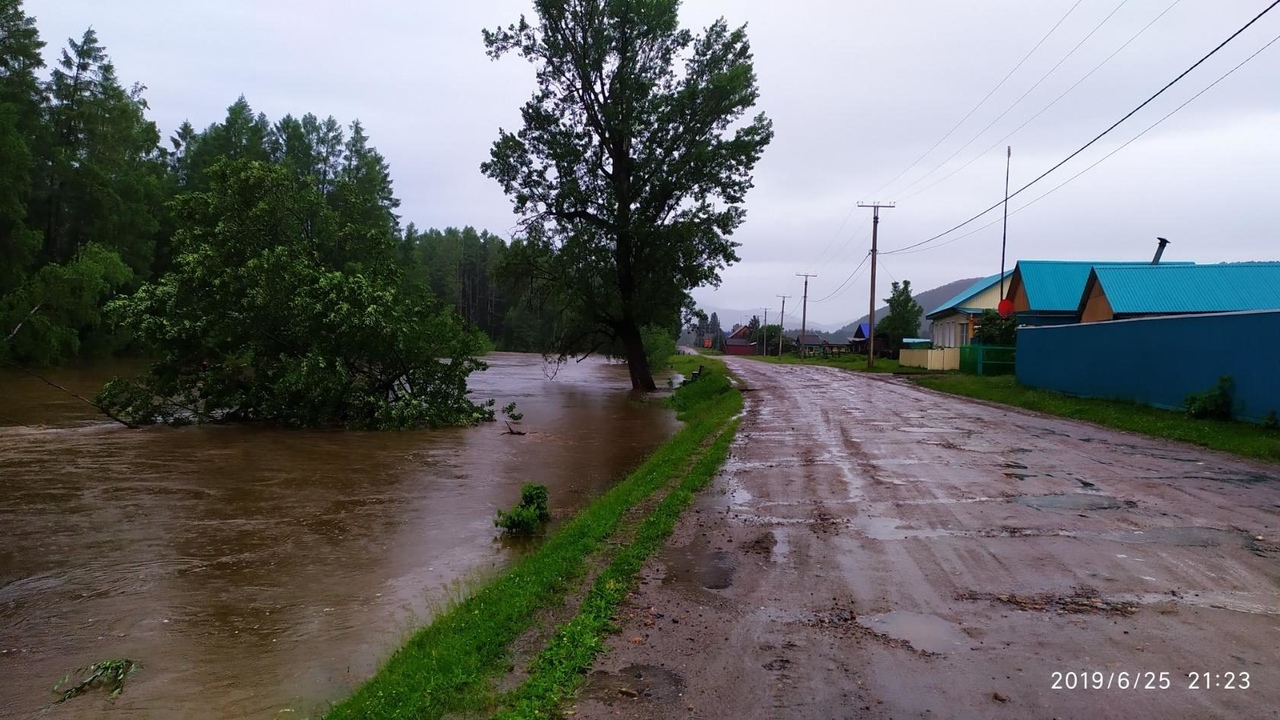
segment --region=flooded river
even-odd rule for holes
[[[677,428],[669,410],[630,402],[626,368],[597,361],[566,365],[550,380],[538,356],[492,354],[488,371],[471,377],[476,397],[518,404],[525,436],[504,435],[501,422],[468,429],[396,433],[273,430],[256,427],[125,428],[100,421],[92,409],[29,377],[5,372],[0,381],[0,718],[312,718],[372,674],[381,660],[460,588],[498,571],[520,551],[496,540],[494,510],[514,504],[524,481],[548,484],[553,513],[563,518],[611,485]],[[80,667],[117,657],[142,663],[117,699],[93,692],[48,709],[53,683]],[[89,397],[115,369],[53,371],[48,377]]]

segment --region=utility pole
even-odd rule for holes
[[[818,276],[815,274],[797,273],[796,276],[804,277],[804,292],[802,298],[802,330],[799,345],[799,356],[802,361],[805,356],[805,348],[804,344],[807,331],[807,287],[809,278]]]
[[[782,355],[783,343],[783,336],[785,332],[785,302],[787,298],[792,297],[785,295],[778,295],[776,296],[782,299],[782,306],[780,322],[779,351],[779,359]]]
[[[879,219],[879,209],[883,207],[889,209],[894,207],[895,203],[863,203],[859,202],[857,207],[864,208],[873,208],[873,225],[871,254],[869,327],[867,369],[872,369],[874,358],[875,330],[876,322],[875,317],[876,285],[877,234]]]
[[[760,329],[762,337],[759,343],[760,352],[757,354],[767,355],[767,352],[764,352],[767,341],[767,327],[768,307],[764,308],[764,321]]]

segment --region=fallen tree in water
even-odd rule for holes
[[[393,429],[464,425],[494,418],[490,405],[477,405],[467,397],[467,376],[486,365],[474,357],[483,348],[481,335],[464,327],[452,310],[438,306],[423,290],[404,282],[394,257],[395,225],[390,210],[355,185],[361,176],[339,177],[335,201],[283,168],[260,162],[235,161],[216,166],[210,190],[178,198],[173,209],[180,228],[174,239],[177,254],[173,271],[108,308],[161,358],[140,379],[113,379],[97,398],[103,407],[135,424],[265,421],[291,426]]]

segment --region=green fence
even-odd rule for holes
[[[983,376],[1015,374],[1015,348],[1010,346],[967,345],[960,348],[960,371],[964,373]]]

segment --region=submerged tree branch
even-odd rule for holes
[[[25,323],[28,320],[38,311],[42,304],[37,304],[13,329],[5,339],[6,342],[12,341],[21,328]]]
[[[117,416],[101,405],[90,400],[66,388],[51,381],[39,374],[14,362],[5,360],[5,364],[18,369],[27,374],[62,392],[95,408],[110,419],[131,429],[139,429],[139,426]]]

